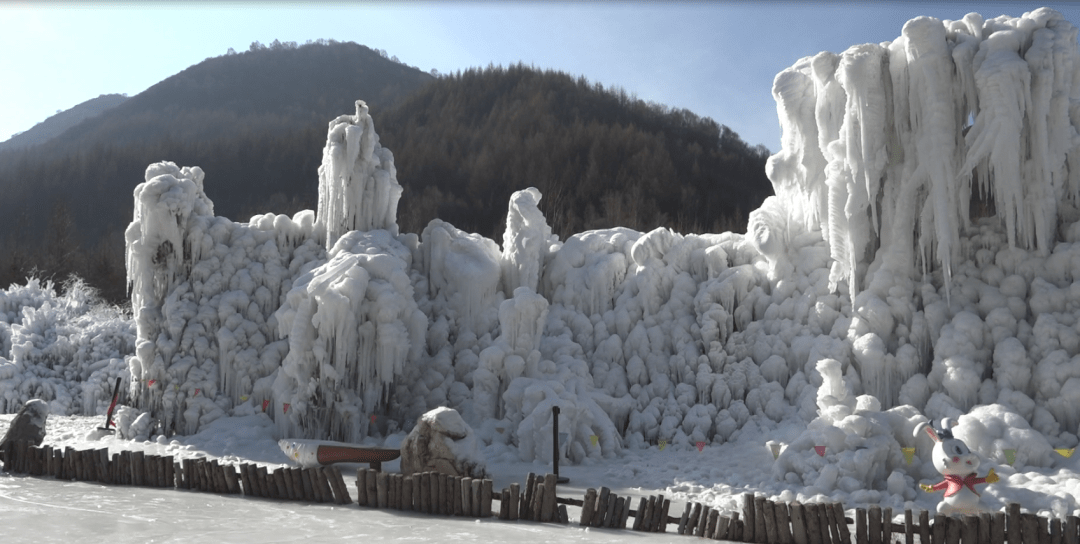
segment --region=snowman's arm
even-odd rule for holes
[[[920,486],[925,492],[940,491],[946,489],[947,485],[947,481],[942,481],[934,485],[926,484],[920,484]]]

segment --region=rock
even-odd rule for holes
[[[480,455],[476,435],[456,410],[444,407],[440,407],[428,412],[421,417],[417,424],[401,444],[401,472],[406,475],[419,472],[434,471],[455,476],[479,478],[486,477],[486,466]]]
[[[26,441],[36,446],[41,444],[45,436],[46,419],[49,413],[48,405],[43,400],[37,399],[31,399],[25,403],[12,421],[0,444],[0,451],[5,450],[8,444],[20,441]]]

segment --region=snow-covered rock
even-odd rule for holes
[[[401,469],[403,474],[432,471],[455,476],[481,478],[486,476],[484,459],[479,454],[478,439],[472,429],[455,410],[441,406],[423,415],[401,444]]]

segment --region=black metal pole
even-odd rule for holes
[[[553,421],[553,457],[554,473],[557,483],[568,483],[570,479],[559,476],[559,459],[560,455],[559,434],[559,416],[560,410],[559,406],[556,405],[552,407]]]

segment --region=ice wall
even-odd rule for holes
[[[1052,248],[1058,223],[1058,202],[1076,202],[1080,172],[1075,166],[1078,137],[1072,115],[1080,94],[1076,27],[1045,7],[1015,19],[1004,16],[986,21],[973,12],[957,22],[920,16],[904,25],[901,36],[890,43],[857,45],[840,54],[824,53],[803,59],[777,76],[773,88],[783,132],[781,151],[769,159],[767,170],[778,197],[805,229],[820,229],[834,261],[832,283],[845,281],[854,295],[871,282],[867,269],[876,260],[912,261],[911,274],[939,267],[949,285],[953,263],[961,256],[960,232],[989,205],[1003,225],[1010,245],[1047,254]]]
[[[362,101],[356,101],[356,115],[343,115],[330,122],[327,139],[319,172],[319,198],[316,229],[328,248],[333,247],[339,237],[353,230],[368,231],[378,229],[387,230],[396,235],[398,231],[396,220],[397,209],[402,190],[397,181],[392,152],[381,146],[366,104]]]
[[[806,433],[787,446],[776,476],[831,491],[900,489],[928,465],[906,466],[896,447],[911,445],[910,430],[920,418],[971,415],[969,447],[991,453],[1007,441],[1040,432],[1023,462],[1045,463],[1048,447],[1076,445],[1080,413],[1073,386],[1080,382],[1080,282],[1080,216],[1076,209],[1077,31],[1050,10],[1015,18],[909,21],[896,41],[807,57],[777,76],[774,89],[783,130],[783,149],[767,163],[776,194],[749,215],[748,233],[683,235],[661,227],[646,233],[616,227],[556,239],[538,207],[540,192],[531,188],[512,195],[502,245],[435,219],[417,237],[388,226],[396,196],[391,155],[380,147],[365,108],[331,122],[321,175],[319,218],[308,212],[289,217],[260,216],[244,226],[214,216],[201,191],[201,171],[159,164],[137,194],[139,209],[128,235],[139,335],[132,375],[147,403],[176,432],[196,428],[223,411],[259,411],[265,402],[283,435],[351,440],[370,432],[371,415],[400,428],[439,405],[457,409],[495,453],[510,459],[550,459],[553,406],[559,406],[566,454],[573,462],[616,455],[621,449],[665,442],[674,449],[765,435],[793,421],[806,422]],[[818,441],[826,441],[832,459],[815,460]]]
[[[300,353],[289,359],[290,347],[306,350],[311,364],[339,370],[351,389],[341,394],[356,406],[365,395],[372,406],[370,383],[383,383],[404,361],[400,352],[389,355],[389,369],[370,364],[371,357],[388,353],[390,343],[397,342],[416,357],[403,338],[415,339],[416,329],[411,314],[401,319],[408,323],[405,333],[386,323],[398,314],[363,301],[382,292],[383,281],[404,289],[401,278],[390,278],[381,260],[353,254],[371,249],[353,240],[337,246],[349,231],[380,229],[396,234],[396,205],[400,194],[391,153],[380,146],[365,104],[358,100],[356,115],[341,116],[330,123],[323,162],[319,169],[320,197],[319,214],[303,210],[292,217],[270,214],[256,216],[240,224],[213,214],[213,206],[203,191],[203,170],[163,162],[149,166],[143,183],[135,189],[135,216],[127,231],[128,277],[138,333],[136,353],[130,362],[133,403],[151,413],[166,434],[190,432],[240,405],[256,411],[271,404],[295,426],[281,422],[283,428],[296,433],[295,421],[313,417],[303,409],[348,411],[347,403],[321,389],[283,385],[278,370],[286,367],[296,375],[313,369],[295,370]],[[312,270],[322,266],[315,275],[330,284],[344,279],[365,287],[349,303],[331,300],[335,288],[312,283]],[[329,427],[310,426],[304,433],[327,432],[339,436],[356,436],[359,416]],[[325,322],[295,327],[292,319],[299,306],[313,306]],[[359,331],[335,331],[332,319],[343,319],[349,313]],[[293,288],[298,281],[315,290],[307,295]],[[353,355],[360,347],[373,351],[356,359]],[[383,236],[378,252],[391,252]],[[297,411],[287,415],[288,404],[297,404]]]

